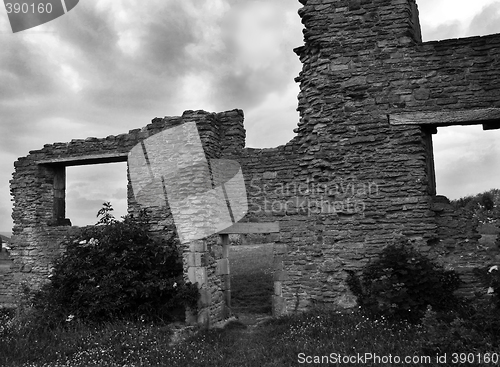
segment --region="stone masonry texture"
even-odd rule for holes
[[[0,300],[14,301],[20,283],[25,282],[35,287],[47,280],[53,258],[62,251],[60,241],[72,229],[64,215],[64,167],[70,165],[126,161],[128,152],[141,141],[167,128],[189,122],[196,122],[207,158],[225,158],[239,161],[244,174],[249,210],[242,222],[279,222],[280,234],[274,236],[274,276],[273,313],[277,315],[305,310],[315,304],[333,307],[353,307],[356,301],[345,284],[348,270],[359,271],[387,245],[396,241],[409,240],[421,251],[449,268],[456,269],[465,281],[461,293],[470,294],[479,289],[471,269],[498,262],[497,252],[479,246],[475,221],[453,208],[445,197],[435,195],[430,143],[434,127],[415,124],[391,125],[390,115],[406,113],[437,112],[441,113],[500,108],[500,35],[422,43],[416,3],[412,0],[301,0],[300,16],[304,25],[304,45],[295,49],[304,67],[296,80],[300,85],[298,108],[300,115],[295,137],[285,145],[270,149],[246,149],[242,110],[219,113],[187,111],[180,117],[156,118],[146,127],[102,139],[92,138],[48,145],[15,162],[15,171],[11,184],[14,226],[10,255],[13,260],[6,276],[0,272]],[[198,283],[200,290],[200,312],[187,316],[190,322],[211,325],[229,316],[224,304],[224,290],[228,290],[228,276],[220,270],[223,249],[218,235],[183,245],[185,278]],[[153,231],[165,236],[176,230],[167,204],[153,210]],[[129,212],[140,210],[129,181],[128,190]],[[463,120],[462,124],[483,123]]]

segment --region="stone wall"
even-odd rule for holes
[[[274,254],[275,272],[274,311],[276,315],[304,310],[314,304],[349,307],[356,303],[345,284],[346,270],[359,270],[377,255],[384,246],[403,238],[411,240],[419,249],[451,268],[457,269],[468,282],[462,291],[471,294],[476,281],[471,274],[471,268],[495,261],[496,254],[480,248],[474,224],[464,213],[454,211],[447,199],[436,195],[432,157],[432,135],[441,126],[456,124],[488,124],[489,128],[498,126],[498,121],[489,117],[500,109],[500,35],[421,43],[417,6],[413,0],[300,0],[304,7],[298,11],[304,25],[304,45],[295,50],[304,66],[296,80],[300,85],[298,109],[300,116],[295,138],[285,145],[270,149],[244,148],[243,112],[236,110],[218,114],[188,111],[183,116],[156,119],[148,126],[119,136],[51,144],[18,160],[11,187],[14,198],[14,268],[21,279],[37,285],[48,273],[51,258],[60,250],[58,243],[69,227],[64,226],[64,165],[126,160],[129,150],[141,140],[174,125],[196,121],[207,157],[234,159],[242,166],[250,210],[242,221],[279,222],[280,234],[275,239]],[[199,283],[202,297],[198,323],[211,324],[228,315],[223,303],[223,291],[229,286],[220,268],[223,248],[213,237],[192,243],[184,248],[186,277]],[[166,234],[175,230],[167,204],[153,212],[155,231]],[[139,208],[129,183],[129,212]],[[416,116],[424,112],[437,118],[423,123]],[[396,124],[393,117],[402,114],[416,117]]]

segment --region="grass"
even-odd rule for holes
[[[394,328],[383,322],[373,322],[356,313],[348,314],[318,311],[276,319],[254,328],[228,326],[224,329],[205,330],[172,347],[168,347],[172,332],[171,327],[124,323],[105,324],[97,329],[79,324],[51,332],[10,334],[5,332],[0,338],[0,365],[16,367],[67,366],[75,367],[108,366],[196,366],[213,367],[292,366],[297,365],[300,352],[305,356],[328,356],[332,353],[348,355],[375,353],[380,356],[389,355],[410,356],[418,354],[423,335],[421,329],[415,326],[405,325]],[[377,364],[365,363],[369,366]]]
[[[53,330],[40,330],[36,331],[27,329],[0,333],[0,366],[72,366],[118,366],[135,365],[147,356],[148,361],[155,362],[169,342],[173,333],[172,326],[156,326],[119,322],[94,326],[94,327],[76,323]]]
[[[231,302],[234,313],[257,313],[255,314],[271,313],[273,288],[273,248],[272,243],[268,244],[231,246],[229,258],[230,260],[231,284]]]

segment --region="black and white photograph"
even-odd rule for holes
[[[4,0],[0,10],[0,367],[178,366],[257,367],[320,366],[495,366],[500,362],[500,0]]]

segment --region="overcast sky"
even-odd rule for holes
[[[15,160],[48,143],[69,141],[76,138],[97,137],[119,134],[148,124],[153,117],[176,116],[189,109],[218,112],[237,108],[244,109],[248,147],[272,147],[289,142],[298,121],[297,106],[298,85],[293,81],[302,67],[292,49],[302,45],[302,27],[297,11],[301,5],[297,0],[112,0],[83,0],[71,12],[53,21],[29,30],[12,34],[6,12],[0,8],[0,231],[10,232],[12,225],[9,186]],[[435,147],[438,193],[454,198],[500,186],[500,163],[499,131],[482,132],[481,127],[469,128],[441,128],[435,139]],[[500,2],[491,0],[418,0],[424,40],[431,40],[500,33]],[[76,225],[93,224],[96,213],[103,201],[111,201],[119,217],[126,212],[126,164],[67,168],[67,215]]]

